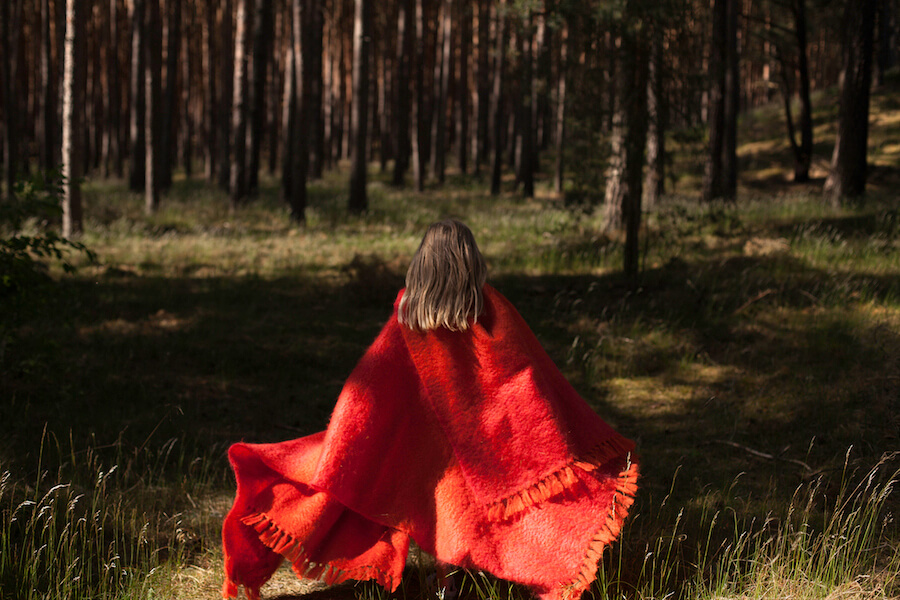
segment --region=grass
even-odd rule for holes
[[[637,502],[620,543],[607,555],[593,595],[635,598],[879,598],[900,596],[896,483],[900,442],[900,222],[891,190],[900,166],[891,137],[900,108],[888,94],[874,98],[876,182],[866,203],[836,209],[823,204],[816,186],[795,186],[768,171],[786,149],[777,111],[760,111],[742,122],[744,171],[739,201],[733,206],[700,206],[689,175],[645,218],[641,286],[630,290],[619,276],[621,240],[604,232],[600,215],[566,209],[541,181],[535,201],[511,193],[490,198],[484,185],[451,175],[451,185],[417,194],[392,188],[374,172],[368,214],[347,217],[344,173],[336,172],[313,184],[306,228],[291,228],[273,180],[264,179],[260,199],[233,213],[225,195],[196,180],[177,179],[159,214],[144,218],[141,200],[118,181],[88,181],[85,186],[87,226],[82,241],[100,257],[68,278],[49,265],[54,281],[24,304],[5,300],[0,362],[0,596],[14,598],[212,598],[222,581],[218,531],[234,491],[224,451],[234,440],[277,441],[322,430],[344,379],[382,324],[426,224],[448,214],[470,223],[489,261],[492,282],[514,302],[568,378],[607,421],[639,443],[645,473]],[[264,595],[385,599],[385,592],[369,584],[323,589],[280,571]],[[527,598],[522,589],[475,572],[459,576],[462,598]],[[427,582],[427,561],[415,559],[397,598],[421,598]],[[688,175],[700,153],[679,147],[676,163]],[[817,116],[824,137],[828,119]]]

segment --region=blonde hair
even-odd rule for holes
[[[483,309],[483,289],[486,279],[486,265],[470,229],[459,221],[449,219],[432,224],[427,230],[419,247],[412,260],[406,275],[406,288],[400,303],[398,317],[400,322],[411,329],[420,331],[444,327],[453,331],[468,330],[470,317],[475,321]]]

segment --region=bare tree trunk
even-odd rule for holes
[[[271,43],[274,33],[272,0],[255,0],[253,24],[253,66],[248,86],[250,93],[249,111],[250,115],[249,142],[249,153],[246,177],[247,175],[246,189],[249,196],[258,195],[260,161],[265,113],[266,84],[268,63],[271,52]]]
[[[794,0],[793,8],[798,49],[798,69],[800,101],[801,105],[799,118],[801,133],[801,140],[799,151],[795,154],[796,158],[794,173],[794,181],[799,182],[809,181],[809,171],[811,163],[813,148],[813,135],[812,112],[810,93],[810,82],[807,52],[807,33],[806,0]]]
[[[351,173],[348,209],[351,213],[361,213],[368,209],[366,190],[367,124],[369,65],[369,55],[372,14],[371,0],[355,0],[353,50],[353,100],[351,124]]]
[[[410,69],[412,46],[412,18],[413,8],[411,0],[400,0],[397,23],[397,43],[395,59],[395,71],[396,75],[393,90],[393,108],[395,115],[391,122],[395,158],[393,176],[393,184],[398,186],[403,184],[406,172],[409,168],[410,156],[410,94]]]
[[[310,92],[308,82],[310,75],[305,71],[313,42],[308,37],[303,35],[312,17],[309,13],[310,4],[309,0],[292,0],[292,12],[293,34],[291,40],[290,73],[286,77],[286,95],[291,92],[287,103],[288,109],[289,136],[286,144],[284,177],[290,182],[285,187],[291,209],[291,219],[296,223],[304,223],[307,200],[307,183],[309,159],[309,120],[308,116]]]
[[[309,48],[307,53],[309,57],[304,66],[305,79],[308,83],[308,106],[304,108],[309,117],[310,130],[309,175],[315,179],[320,179],[323,174],[325,159],[325,151],[324,138],[325,125],[323,115],[323,32],[324,20],[322,0],[307,0],[308,23],[307,28],[308,32]]]
[[[159,0],[147,0],[147,16],[145,37],[145,93],[146,97],[145,134],[145,213],[154,214],[158,210],[161,185],[162,138],[161,123],[161,61],[162,57],[161,22]]]
[[[79,0],[66,0],[66,24],[62,91],[63,99],[62,139],[63,211],[62,233],[65,238],[81,233],[82,228],[82,208],[80,182],[83,172],[83,157],[82,112],[86,74],[84,55],[85,51],[85,24],[84,3]]]
[[[490,3],[486,0],[475,0],[479,3],[478,10],[477,32],[478,40],[477,67],[477,92],[475,97],[477,106],[475,113],[477,117],[476,134],[473,141],[473,148],[474,168],[477,175],[481,167],[487,160],[489,147],[489,126],[490,94],[491,90],[489,54],[490,46]]]
[[[466,175],[468,168],[469,140],[469,59],[471,52],[472,22],[472,11],[471,0],[460,0],[460,20],[459,79],[457,86],[457,161],[460,172]]]
[[[245,201],[247,194],[246,152],[247,118],[246,91],[248,50],[249,38],[247,31],[247,0],[237,0],[237,10],[235,35],[233,99],[232,108],[231,127],[233,143],[232,162],[230,173],[230,194],[233,207],[237,207]]]
[[[179,127],[180,141],[180,155],[186,178],[192,177],[193,173],[194,136],[196,113],[196,105],[192,93],[192,80],[196,60],[192,43],[195,26],[196,5],[190,3],[184,27],[186,41],[184,54],[181,67],[182,71],[182,93],[181,97],[183,109],[181,126]]]
[[[491,195],[498,195],[501,190],[501,183],[503,152],[502,135],[504,123],[503,106],[504,99],[503,93],[505,62],[508,23],[505,13],[506,0],[500,0],[497,15],[497,33],[494,66],[493,88],[490,114],[492,134],[491,142],[493,154],[491,185]]]
[[[878,0],[877,7],[878,41],[876,79],[876,86],[884,85],[884,74],[897,64],[898,46],[898,39],[897,6],[895,0]]]
[[[707,202],[724,197],[725,193],[724,187],[722,157],[724,145],[726,78],[725,39],[727,32],[727,4],[731,0],[714,0],[712,34],[710,48],[710,75],[712,80],[709,95],[709,135],[708,154],[705,169],[702,192],[702,200]]]
[[[296,156],[294,150],[296,141],[298,137],[296,132],[297,124],[297,100],[296,83],[297,79],[294,55],[293,44],[289,43],[285,53],[285,71],[283,101],[283,113],[282,122],[285,133],[284,151],[282,155],[282,192],[285,203],[291,207],[291,219],[302,222],[305,218],[305,206],[301,203],[300,207],[295,207],[293,191],[295,170],[294,163]],[[301,199],[305,202],[305,196]]]
[[[145,0],[132,0],[131,68],[130,91],[130,148],[129,181],[130,189],[135,192],[142,192],[145,188],[146,166],[145,154],[146,150],[144,121],[146,109],[145,105],[144,66],[145,29],[144,24]]]
[[[40,61],[41,85],[39,119],[39,163],[42,169],[50,169],[58,164],[57,155],[57,115],[56,94],[57,88],[51,61],[52,54],[51,23],[53,19],[49,0],[40,0],[41,10],[41,52]],[[118,120],[118,106],[116,106],[114,118]]]
[[[739,22],[742,0],[727,0],[727,25],[725,41],[725,85],[723,127],[722,170],[723,198],[727,200],[735,200],[737,190],[737,174],[738,170],[736,149],[737,145],[737,121],[740,104],[740,74],[738,40],[739,28]]]
[[[214,0],[206,0],[206,21],[205,26],[201,27],[203,48],[202,61],[203,79],[205,83],[206,98],[204,105],[204,117],[203,133],[205,142],[204,147],[204,176],[209,181],[213,181],[218,171],[217,167],[218,149],[217,139],[218,125],[216,121],[219,89],[217,83],[217,75],[215,71],[215,36],[211,34],[215,29],[215,11]]]
[[[650,46],[647,88],[647,145],[646,150],[647,170],[643,188],[645,207],[653,207],[665,192],[666,158],[666,148],[665,141],[668,124],[668,110],[664,77],[664,64],[662,31],[654,31]]]
[[[534,198],[534,176],[535,166],[534,143],[533,112],[536,107],[536,98],[533,92],[534,80],[534,63],[535,41],[533,21],[533,15],[529,12],[528,18],[524,20],[522,32],[522,43],[520,91],[521,102],[520,123],[521,148],[519,168],[519,178],[523,185],[523,194],[525,198]]]
[[[568,60],[569,36],[569,29],[568,22],[564,19],[560,33],[557,90],[556,123],[555,131],[556,151],[554,189],[557,194],[562,194],[564,190],[564,179],[566,136],[565,120],[566,114]]]
[[[452,17],[452,0],[442,0],[439,21],[439,33],[436,44],[441,48],[436,47],[434,71],[434,97],[431,144],[431,167],[432,177],[440,184],[444,184],[446,161],[446,120],[449,82],[451,63]]]
[[[424,71],[424,13],[423,0],[415,0],[415,50],[413,54],[414,61],[413,70],[415,78],[415,101],[413,105],[412,132],[412,156],[416,190],[423,191],[425,180],[425,149],[426,143],[425,130],[426,126]]]
[[[217,163],[218,169],[217,178],[219,187],[230,192],[231,188],[231,180],[233,133],[234,78],[235,64],[233,59],[236,52],[236,45],[234,39],[234,20],[232,0],[222,0],[215,4],[219,7],[218,52],[220,68],[220,76],[216,119],[212,122],[219,128],[216,135],[218,156]],[[247,0],[237,0],[243,2]]]
[[[845,36],[843,50],[843,66],[837,136],[831,162],[831,171],[825,183],[825,197],[836,205],[849,198],[858,198],[865,193],[867,174],[867,149],[870,91],[872,72],[873,36],[876,0],[847,0],[844,13]]]
[[[631,285],[636,284],[639,268],[639,252],[638,237],[641,219],[642,182],[647,121],[646,107],[647,63],[646,51],[636,31],[629,30],[627,20],[615,46],[617,50],[613,121],[610,164],[607,176],[605,200],[607,228],[626,228],[626,238],[624,252],[624,272]]]
[[[176,126],[179,112],[176,100],[180,46],[181,41],[182,9],[182,0],[168,0],[167,38],[166,85],[165,104],[162,110],[162,115],[160,145],[160,188],[167,191],[172,185],[172,173],[175,155],[175,143],[177,132]],[[183,106],[181,110],[187,111],[189,107]]]

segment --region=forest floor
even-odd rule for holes
[[[79,271],[18,302],[0,298],[11,323],[0,332],[0,596],[20,598],[91,596],[213,598],[222,582],[219,530],[235,489],[224,452],[235,441],[280,441],[322,430],[345,378],[386,319],[410,258],[427,224],[449,214],[470,224],[489,262],[492,283],[513,301],[567,377],[607,422],[638,443],[643,465],[641,490],[622,539],[607,556],[595,593],[636,597],[895,597],[900,595],[900,533],[893,517],[900,504],[892,489],[900,464],[900,94],[885,92],[873,97],[870,193],[862,204],[836,208],[824,205],[820,193],[833,139],[834,102],[817,96],[814,182],[791,184],[789,146],[779,108],[764,108],[744,117],[741,126],[741,188],[735,205],[700,206],[695,199],[703,146],[676,138],[671,194],[645,215],[641,287],[629,290],[620,276],[621,240],[604,232],[600,211],[566,208],[543,179],[534,200],[522,200],[507,180],[507,193],[491,198],[485,180],[451,173],[447,184],[419,194],[392,188],[373,165],[367,214],[346,216],[346,171],[336,171],[311,185],[308,224],[301,230],[290,225],[273,180],[264,178],[260,198],[234,213],[226,196],[198,179],[177,178],[158,215],[144,217],[141,198],[126,191],[123,181],[86,181],[86,232],[81,240],[99,256],[95,265],[75,256]],[[263,590],[264,597],[385,598],[371,584],[327,589],[298,581],[285,569]],[[464,598],[526,598],[522,591],[475,573],[462,579]],[[420,575],[413,569],[396,598],[417,598]]]

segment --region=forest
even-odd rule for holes
[[[226,451],[234,442],[280,442],[322,431],[348,374],[384,324],[427,224],[451,216],[469,224],[488,262],[490,282],[514,303],[558,367],[595,411],[638,446],[643,471],[631,516],[585,597],[653,599],[879,599],[900,597],[900,416],[900,3],[896,0],[6,0],[0,4],[0,599],[218,598],[223,582],[221,527],[236,490]],[[261,592],[264,598],[416,600],[436,597],[428,582],[434,559],[413,547],[399,589],[391,594],[372,582],[334,584],[297,578],[285,564]],[[459,600],[527,600],[528,590],[485,572],[458,572]]]

